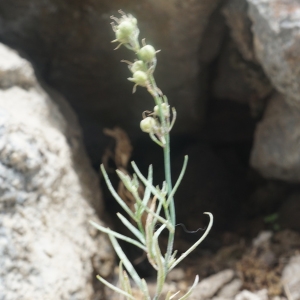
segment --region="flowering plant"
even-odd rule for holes
[[[121,18],[111,17],[116,22],[111,24],[117,38],[113,42],[119,43],[116,49],[123,45],[130,50],[134,51],[138,58],[134,63],[126,61],[133,76],[127,79],[134,83],[133,92],[135,92],[137,86],[145,87],[154,99],[155,105],[152,112],[144,112],[140,126],[142,131],[148,133],[151,139],[163,149],[164,159],[165,180],[161,187],[153,185],[152,168],[150,164],[147,176],[142,174],[136,164],[132,161],[132,166],[135,173],[132,177],[119,170],[115,171],[126,188],[132,195],[135,200],[134,210],[130,209],[113,187],[102,164],[101,169],[108,188],[116,200],[128,215],[136,223],[136,227],[121,214],[117,214],[123,224],[131,231],[135,238],[128,237],[95,223],[91,222],[100,231],[107,233],[116,252],[120,259],[119,274],[119,287],[113,285],[98,275],[97,278],[103,283],[128,299],[135,299],[127,272],[129,273],[135,284],[142,293],[145,300],[156,300],[160,298],[167,274],[176,266],[204,240],[212,227],[213,217],[211,213],[204,213],[209,215],[210,221],[206,231],[199,240],[184,253],[176,259],[177,251],[173,250],[176,220],[174,200],[174,196],[180,184],[185,172],[188,160],[188,156],[185,156],[181,173],[173,187],[171,177],[170,150],[170,132],[176,120],[176,108],[170,108],[167,98],[157,86],[154,77],[154,73],[157,61],[156,55],[158,51],[151,45],[146,44],[144,39],[141,47],[138,39],[139,31],[136,18],[119,10]],[[119,245],[117,238],[137,246],[145,252],[150,263],[157,272],[157,282],[155,295],[150,295],[145,280],[140,278],[133,266]],[[166,253],[162,254],[159,244],[159,237],[163,230],[168,230],[168,241]],[[197,275],[194,283],[188,292],[179,298],[180,300],[187,299],[198,282]],[[167,293],[165,300],[171,299],[181,291],[175,294]],[[145,187],[143,195],[139,192],[139,187],[142,183]],[[146,214],[146,222],[142,221]],[[127,273],[123,268],[124,264]]]

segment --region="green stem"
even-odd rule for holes
[[[164,153],[164,157],[165,175],[168,188],[168,195],[170,195],[172,191],[171,171],[170,158],[170,140],[169,133],[167,133],[165,137],[166,139],[166,144],[164,148],[163,147]],[[175,233],[176,232],[173,233],[169,232],[167,251],[165,261],[165,268],[166,274],[168,271],[168,267],[170,258],[172,254],[174,241]],[[169,209],[171,220],[171,224],[175,227],[176,218],[175,211],[174,198],[173,200],[173,196],[170,200],[170,209]]]
[[[171,196],[172,189],[171,171],[170,154],[170,141],[169,128],[167,128],[169,124],[166,124],[166,120],[161,107],[162,102],[162,98],[158,95],[157,90],[157,86],[153,75],[150,75],[150,81],[152,86],[152,90],[150,92],[159,108],[159,113],[160,117],[161,125],[163,129],[163,134],[165,139],[165,143],[163,149],[164,157],[164,161],[165,177],[167,185],[168,190],[168,194],[170,197],[171,195],[169,209],[166,206],[167,212],[166,216],[170,215],[171,224],[175,227],[176,220],[174,200],[173,196]],[[172,254],[174,241],[174,233],[169,232],[167,251],[165,261],[165,272],[168,273],[168,268],[169,260]]]

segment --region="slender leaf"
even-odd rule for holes
[[[131,192],[133,188],[137,188],[135,187],[134,187],[131,179],[129,175],[125,174],[121,171],[120,170],[116,170],[116,172],[119,177],[128,191]]]
[[[117,214],[117,215],[122,222],[136,237],[144,244],[145,244],[145,239],[144,237],[139,230],[130,223],[122,214],[118,213]]]
[[[170,268],[170,270],[172,269],[180,262],[192,252],[205,238],[208,234],[212,226],[213,222],[213,215],[211,213],[207,212],[203,213],[206,214],[208,214],[210,218],[210,221],[208,226],[205,232],[197,242],[192,246],[184,253],[174,262]]]
[[[137,273],[120,246],[118,242],[114,236],[110,234],[108,234],[109,237],[114,249],[121,260],[122,260],[124,265],[128,272],[135,282],[140,289],[142,289],[142,282],[140,278]]]
[[[161,233],[166,227],[166,226],[164,223],[161,227],[160,225],[160,228],[155,232],[154,237],[155,239],[159,239],[158,238]]]
[[[157,282],[156,295],[158,299],[160,295],[165,281],[166,275],[164,265],[162,260],[163,260],[159,246],[158,239],[158,235],[156,238],[154,235],[153,241],[155,253],[156,263],[158,268],[157,273]]]
[[[146,300],[151,300],[151,296],[150,298],[148,287],[146,283],[145,279],[140,280],[142,281],[142,291],[144,295]]]
[[[96,278],[111,289],[115,291],[120,294],[121,294],[130,299],[136,300],[135,299],[135,298],[126,292],[118,288],[107,281],[103,278],[101,276],[97,275]]]
[[[177,300],[184,300],[188,298],[191,294],[194,288],[195,288],[199,281],[199,276],[197,275],[195,279],[194,283],[187,293],[182,297]]]
[[[143,204],[145,206],[147,206],[151,195],[151,191],[149,187],[149,186],[146,186],[145,193],[144,191]],[[149,166],[147,182],[149,183],[149,185],[152,186],[153,174],[153,169],[152,165]]]
[[[140,248],[145,251],[147,251],[146,247],[137,241],[133,239],[118,233],[108,228],[106,228],[92,221],[90,221],[91,224],[99,230],[105,233],[113,235],[115,237],[125,241],[134,245]]]
[[[135,216],[133,212],[130,209],[123,200],[118,194],[113,187],[107,174],[103,165],[103,163],[100,167],[105,180],[108,188],[115,199],[119,204],[127,213],[133,220],[137,221]]]
[[[178,292],[177,292],[171,296],[170,296],[169,300],[170,298],[170,300],[177,296],[180,292],[179,290]]]
[[[123,271],[124,277],[124,284],[125,290],[128,294],[132,295],[132,290],[130,281],[126,271]]]
[[[149,214],[148,215],[146,221],[146,238],[147,256],[149,261],[153,267],[154,269],[158,270],[158,265],[157,267],[155,255],[153,249],[153,224],[152,226],[153,220],[153,215]],[[157,199],[155,195],[150,206],[150,211],[154,211],[155,210],[156,202]]]
[[[155,195],[159,200],[160,201],[165,201],[165,200],[155,187],[147,181],[147,180],[142,174],[135,163],[136,162],[131,162],[133,168],[137,175],[146,187],[150,187],[149,188],[153,195]]]
[[[168,195],[167,204],[168,206],[171,200],[172,202],[172,199],[178,188],[180,184],[185,173],[188,161],[188,156],[186,155],[185,154],[183,166],[179,176],[176,183],[169,196]]]

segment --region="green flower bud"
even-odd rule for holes
[[[146,72],[147,70],[147,68],[145,64],[142,60],[137,60],[139,61],[135,61],[130,67],[130,71],[131,69],[132,73],[134,73],[138,71],[141,71]]]
[[[137,84],[138,85],[143,86],[147,86],[148,80],[148,74],[147,76],[146,72],[141,71],[137,71],[133,73],[133,78],[129,78],[127,79]]]
[[[136,29],[136,24],[134,24],[134,22],[130,21],[132,20],[128,18],[124,20],[116,27],[116,38],[118,41],[122,43],[126,43],[130,41],[131,36],[135,33]]]
[[[149,45],[147,45],[143,47],[137,53],[139,58],[145,62],[151,62],[156,55],[156,52],[153,46]]]
[[[165,117],[169,117],[170,115],[170,108],[169,108],[170,106],[165,103],[162,103],[161,106],[162,112]],[[157,115],[159,115],[159,107],[157,104],[154,108],[154,113]]]
[[[140,127],[143,132],[150,133],[153,131],[155,126],[156,126],[156,122],[154,118],[151,117],[147,117],[140,122]]]

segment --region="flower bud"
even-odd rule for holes
[[[123,43],[127,43],[129,42],[132,35],[133,34],[134,34],[136,29],[136,25],[128,19],[125,19],[117,26],[116,31],[116,38],[119,42]]]
[[[153,46],[149,45],[147,45],[143,47],[137,53],[139,58],[145,62],[151,62],[156,55],[156,52]]]
[[[147,68],[145,64],[142,60],[137,60],[139,61],[135,61],[130,67],[130,71],[131,69],[132,73],[134,73],[138,71],[141,71],[146,72],[147,70]]]
[[[169,105],[165,104],[167,103],[162,103],[161,106],[162,112],[164,116],[165,117],[169,117],[170,115],[170,110]],[[160,111],[159,113],[159,107],[157,104],[154,108],[154,113],[157,115],[159,115]]]
[[[147,117],[140,122],[140,127],[142,131],[147,133],[151,133],[156,125],[156,122],[154,118],[150,117]]]
[[[148,82],[148,74],[147,76],[146,72],[141,71],[137,71],[133,73],[133,78],[129,78],[127,79],[137,84],[138,85],[142,86],[146,86]]]
[[[136,18],[135,18],[130,15],[126,16],[124,16],[120,19],[119,20],[120,23],[115,27],[116,39],[116,41],[118,41],[121,43],[129,43],[131,39],[132,39],[137,35],[139,31],[137,27],[137,22]]]

